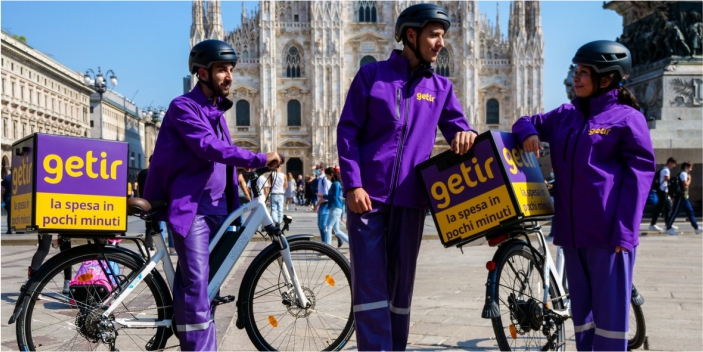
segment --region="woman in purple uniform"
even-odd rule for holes
[[[655,170],[655,159],[648,127],[635,98],[629,90],[622,86],[622,80],[628,77],[631,67],[631,55],[628,49],[619,43],[610,41],[595,41],[580,47],[572,61],[579,66],[573,78],[576,99],[547,113],[523,117],[514,124],[513,131],[526,152],[535,152],[538,157],[542,141],[550,143],[551,159],[559,192],[555,197],[555,211],[556,223],[554,243],[563,247],[571,301],[577,350],[626,350],[633,269],[638,243],[638,233],[644,207]]]

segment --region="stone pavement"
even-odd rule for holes
[[[480,317],[484,299],[486,275],[485,263],[492,258],[495,249],[487,246],[464,247],[464,254],[456,248],[444,248],[438,240],[432,221],[428,218],[425,229],[425,235],[420,254],[411,317],[409,350],[477,350],[494,349],[495,343],[491,322]],[[661,235],[642,231],[641,244],[638,249],[634,282],[646,300],[643,308],[646,320],[649,350],[703,350],[703,336],[700,331],[703,324],[703,275],[702,236],[694,235],[689,224],[677,223],[683,233],[679,236]],[[36,247],[36,235],[2,235],[1,280],[0,324],[3,350],[16,350],[15,325],[8,325],[7,321],[13,309],[19,288],[25,279],[27,267]],[[216,321],[221,350],[254,350],[245,331],[235,328],[236,307],[232,304],[218,307]],[[222,295],[238,293],[240,281],[249,263],[267,243],[252,242],[223,287]],[[315,214],[307,210],[290,211],[294,219],[290,234],[307,233],[317,234]],[[129,234],[137,234],[143,230],[143,222],[130,216]],[[574,350],[572,323],[567,321],[568,350]],[[344,349],[356,349],[355,337]],[[342,252],[347,254],[347,246],[343,245]],[[172,338],[168,345],[178,342]],[[50,255],[56,254],[59,250],[52,250]]]

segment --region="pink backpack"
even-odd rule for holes
[[[108,275],[101,269],[105,266],[105,261],[90,260],[83,262],[76,274],[70,282],[69,287],[71,300],[70,304],[75,305],[76,301],[89,304],[104,301],[112,291],[117,284],[114,277],[108,279]],[[109,261],[109,269],[114,276],[119,275],[120,271],[117,263]]]

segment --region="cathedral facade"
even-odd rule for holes
[[[280,1],[262,0],[256,10],[248,11],[243,8],[241,25],[229,33],[223,30],[219,1],[194,1],[190,42],[192,46],[205,39],[219,39],[230,43],[239,55],[230,96],[235,105],[226,115],[233,141],[236,145],[258,152],[277,151],[287,157],[286,172],[309,174],[312,167],[321,161],[330,166],[337,165],[336,128],[350,85],[359,68],[368,63],[387,59],[393,49],[402,49],[402,45],[394,41],[394,24],[400,12],[418,1]],[[480,132],[492,129],[509,131],[514,121],[521,116],[543,111],[542,86],[544,55],[539,2],[517,0],[511,3],[508,33],[501,32],[499,14],[494,26],[479,10],[477,1],[441,1],[435,2],[446,9],[453,24],[445,36],[445,45],[434,65],[435,71],[450,80],[472,128]],[[445,150],[449,147],[439,131],[428,131],[437,134],[434,153]]]

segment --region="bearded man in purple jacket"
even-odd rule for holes
[[[146,183],[144,198],[151,202],[159,200],[167,201],[169,205],[165,212],[157,214],[157,220],[167,222],[174,236],[175,247],[178,254],[178,262],[173,291],[173,310],[181,351],[217,350],[216,332],[207,291],[209,272],[209,240],[215,233],[228,213],[240,206],[236,192],[238,181],[234,167],[244,167],[249,168],[278,165],[281,160],[277,153],[256,154],[233,145],[223,113],[234,105],[227,97],[232,81],[232,73],[238,58],[233,48],[227,43],[217,40],[206,40],[197,44],[190,50],[189,71],[198,76],[198,84],[188,93],[173,100],[165,115],[156,143],[152,162]]]
[[[469,126],[449,80],[433,73],[431,66],[444,46],[443,37],[451,25],[445,9],[433,4],[418,4],[405,9],[398,18],[395,29],[395,41],[403,41],[403,51],[393,51],[389,59],[361,67],[351,85],[337,129],[340,168],[347,200],[352,278],[353,306],[359,350],[405,350],[408,337],[410,308],[418,253],[420,246],[427,205],[421,184],[415,172],[415,166],[429,158],[435,141],[435,132],[438,126],[454,152],[464,155],[473,144],[476,134]]]

